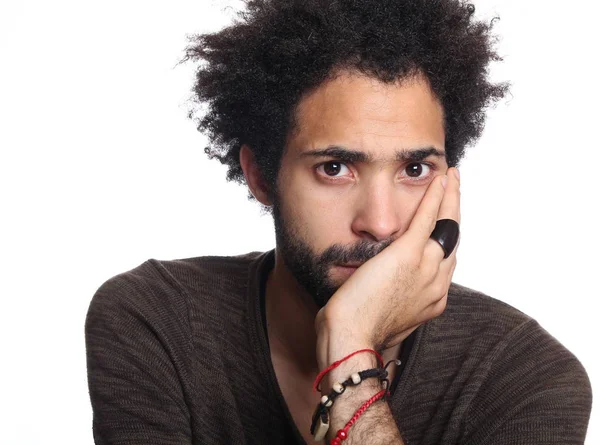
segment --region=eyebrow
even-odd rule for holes
[[[360,162],[368,163],[374,161],[373,155],[357,150],[349,149],[345,147],[334,145],[327,147],[328,148],[311,150],[301,154],[302,157],[331,157],[343,162],[353,163]],[[405,150],[400,150],[396,152],[395,160],[399,162],[419,162],[431,156],[440,157],[445,157],[445,153],[433,147],[420,148]]]

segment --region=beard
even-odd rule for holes
[[[299,284],[309,293],[319,308],[324,307],[331,297],[343,283],[336,283],[329,277],[329,271],[333,266],[348,263],[363,263],[378,254],[391,243],[391,239],[375,242],[364,239],[353,245],[332,244],[321,253],[314,252],[309,243],[304,240],[295,226],[282,215],[281,201],[275,195],[273,206],[273,215],[276,238],[276,244],[283,261]]]

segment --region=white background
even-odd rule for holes
[[[233,18],[232,2],[209,0],[159,2],[135,0],[75,1],[2,1],[0,12],[0,290],[0,444],[92,444],[91,411],[87,391],[83,322],[92,294],[103,281],[150,258],[168,259],[213,254],[233,254],[270,249],[274,244],[271,220],[246,199],[246,190],[224,180],[224,168],[216,161],[208,161],[202,150],[206,142],[186,116],[193,66],[176,66],[186,44],[186,34],[218,29]],[[491,70],[495,79],[513,81],[512,95],[490,112],[486,133],[462,164],[463,232],[455,281],[505,301],[532,316],[580,358],[588,372],[597,395],[600,391],[600,362],[597,355],[600,240],[598,218],[599,166],[598,3],[594,1],[488,0],[477,2],[480,17],[502,16],[495,29],[503,37],[498,46],[506,61]],[[597,409],[593,413],[586,444],[600,444],[600,416]]]

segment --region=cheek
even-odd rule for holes
[[[315,251],[321,251],[333,244],[347,242],[350,233],[352,202],[348,196],[341,196],[336,192],[302,181],[293,182],[289,177],[281,186],[281,199],[286,203],[281,205],[285,210],[285,215],[289,225],[293,227],[296,234],[309,243]]]
[[[414,217],[422,200],[425,195],[427,187],[411,187],[403,191],[402,195],[401,200],[403,211],[402,218],[403,216],[403,226],[407,228],[410,223]]]
[[[335,242],[343,241],[345,228],[346,232],[350,226],[350,212],[348,200],[338,199],[334,199],[330,196],[326,196],[308,188],[304,188],[290,194],[290,216],[295,220],[294,225],[301,231],[301,235],[306,239],[312,241],[318,251],[322,247],[327,247]]]

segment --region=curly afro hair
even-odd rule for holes
[[[474,6],[458,0],[245,0],[246,8],[232,25],[218,32],[191,37],[184,60],[199,61],[193,99],[206,111],[196,119],[198,130],[208,135],[211,144],[204,152],[228,166],[227,179],[243,183],[244,179],[239,160],[239,150],[244,143],[250,146],[265,181],[274,188],[288,133],[294,128],[295,109],[302,96],[336,74],[341,69],[352,69],[388,83],[422,73],[426,76],[445,113],[446,155],[449,166],[456,166],[464,154],[465,147],[476,141],[482,133],[487,107],[504,96],[509,85],[503,83],[491,83],[488,77],[489,62],[501,60],[493,48],[495,39],[491,32],[493,24],[473,20]],[[193,110],[189,117],[196,117]]]

